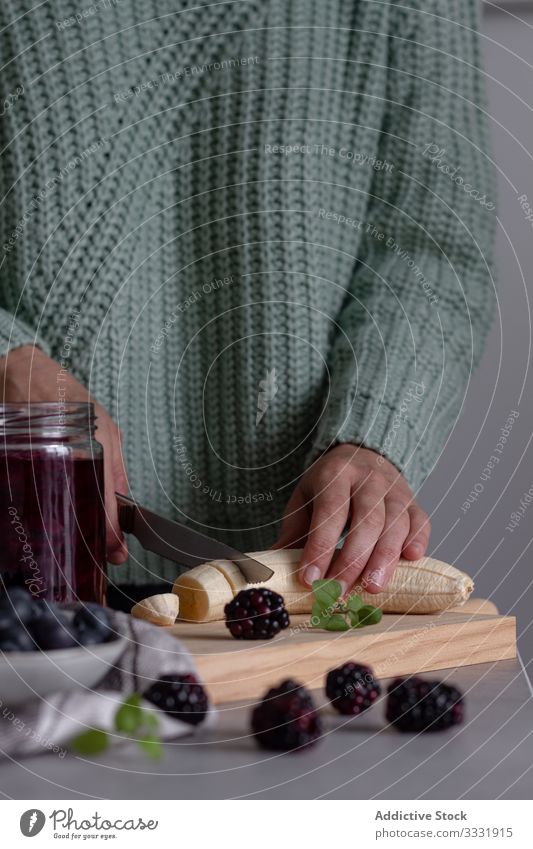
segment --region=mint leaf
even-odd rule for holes
[[[161,759],[162,754],[162,748],[160,740],[150,735],[148,735],[138,739],[138,745],[148,756],[155,760]]]
[[[106,732],[100,729],[93,729],[82,733],[75,737],[71,742],[70,746],[74,751],[85,755],[94,754],[98,754],[106,750],[108,746],[108,736]]]
[[[115,713],[114,724],[116,730],[129,736],[151,759],[160,759],[162,752],[162,746],[157,734],[160,722],[156,714],[141,707],[142,695],[138,693],[133,693],[124,700]],[[70,744],[73,750],[81,754],[99,754],[109,747],[109,735],[101,729],[94,729],[83,733],[74,738]]]
[[[311,618],[312,620],[316,618],[322,618],[324,615],[329,616],[330,614],[325,607],[318,602],[314,601],[311,612]]]
[[[140,694],[133,693],[123,701],[115,716],[115,726],[116,730],[130,734],[132,734],[142,726],[143,722],[143,711],[140,705],[141,699]]]
[[[360,626],[364,626],[376,624],[380,622],[383,614],[381,609],[368,605],[363,605],[358,612]]]
[[[345,631],[351,628],[360,628],[368,625],[377,624],[382,619],[382,611],[370,605],[364,605],[360,596],[354,593],[343,602],[340,601],[342,588],[339,582],[335,580],[322,579],[313,582],[312,587],[315,599],[312,607],[311,620],[311,627],[335,631]],[[349,625],[346,616],[349,620]]]
[[[159,728],[159,721],[156,715],[149,711],[143,711],[143,723],[145,727],[154,731]]]
[[[311,620],[311,627],[316,628],[326,628],[328,623],[332,617],[331,618],[331,614],[328,614],[323,612],[318,615],[316,614]]]
[[[323,608],[333,606],[340,597],[342,590],[340,583],[334,580],[321,579],[313,582],[312,589],[316,600]]]
[[[362,608],[363,604],[361,597],[357,595],[350,595],[346,601],[346,607],[348,610],[356,613]]]
[[[345,631],[349,629],[349,626],[342,615],[338,614],[331,615],[323,627],[327,630],[336,631]]]

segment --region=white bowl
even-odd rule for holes
[[[118,637],[112,641],[92,646],[67,648],[44,652],[39,650],[28,652],[0,652],[0,703],[9,706],[15,706],[34,698],[43,698],[55,692],[67,692],[77,687],[92,688],[102,679],[118,659],[126,644],[126,637]]]

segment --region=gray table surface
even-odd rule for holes
[[[216,729],[166,744],[164,756],[156,765],[139,754],[133,745],[118,747],[93,761],[69,755],[63,759],[49,753],[17,763],[2,760],[0,767],[0,791],[5,799],[215,799],[238,798],[267,799],[305,799],[324,798],[347,799],[533,799],[533,700],[531,686],[517,660],[441,671],[434,676],[458,685],[466,694],[467,714],[465,725],[451,732],[420,735],[403,735],[385,726],[382,700],[365,715],[347,721],[328,708],[324,709],[325,736],[314,749],[299,753],[275,755],[259,750],[248,734],[250,707],[229,704],[220,712]],[[316,700],[323,703],[324,695],[317,693]]]

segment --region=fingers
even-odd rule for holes
[[[309,587],[313,582],[325,576],[332,559],[337,544],[346,524],[350,507],[350,479],[339,476],[332,484],[325,487],[318,482],[318,492],[313,501],[313,510],[307,539],[300,563],[300,580]]]
[[[272,547],[274,549],[303,547],[306,539],[310,523],[311,507],[302,490],[301,486],[297,486],[287,504],[284,513],[280,535]]]
[[[355,592],[366,590],[374,594],[384,590],[401,556],[415,560],[423,556],[427,548],[430,532],[430,519],[417,505],[406,481],[391,463],[377,469],[375,453],[362,448],[348,454],[345,446],[338,446],[326,454],[305,474],[290,500],[284,513],[281,533],[274,547],[294,547],[306,540],[300,564],[299,576],[302,583],[308,586],[320,578],[336,579],[341,583],[344,595],[355,585]],[[336,547],[345,526],[350,514],[350,527],[342,548],[337,552]]]
[[[115,483],[115,479],[111,469],[105,476],[105,500],[106,522],[106,548],[108,561],[116,565],[124,563],[127,558],[127,548],[121,532],[118,517],[118,508],[115,494],[116,490]]]
[[[365,568],[382,533],[386,519],[386,510],[384,496],[386,489],[386,481],[380,473],[372,472],[360,483],[358,488],[353,491],[351,497],[351,517],[350,528],[343,545],[342,549],[332,565],[327,577],[340,581],[343,588],[343,595],[351,588]]]
[[[118,440],[114,445],[114,467],[115,491],[123,494],[127,494],[129,490],[129,486],[126,468],[124,462],[124,457],[122,448],[123,436],[121,431],[117,428]]]
[[[409,507],[410,523],[410,528],[403,546],[402,555],[405,559],[415,560],[424,556],[428,546],[431,530],[431,523],[427,513],[420,508],[415,503]]]
[[[106,549],[108,561],[116,566],[125,562],[128,556],[127,547],[118,521],[118,507],[115,492],[128,492],[127,476],[123,462],[118,428],[112,422],[107,429],[101,425],[98,429],[98,437],[104,447],[104,471],[106,526]]]
[[[386,586],[396,566],[401,555],[405,540],[410,528],[410,518],[405,501],[393,496],[385,499],[385,524],[373,551],[361,576],[360,582],[361,588],[368,592],[375,593],[381,592]]]

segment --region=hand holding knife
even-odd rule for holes
[[[267,580],[274,574],[270,568],[234,548],[212,538],[181,523],[175,522],[153,513],[125,495],[116,493],[120,526],[123,532],[133,534],[144,548],[187,568],[192,568],[208,561],[222,559],[230,560],[237,565],[248,583],[259,583]]]

